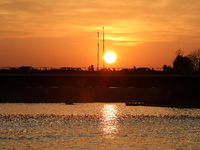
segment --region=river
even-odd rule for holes
[[[187,108],[150,107],[148,106],[127,106],[123,103],[76,103],[72,105],[66,105],[63,103],[42,103],[38,104],[14,103],[0,103],[0,149],[69,149],[73,150],[88,149],[108,149],[112,150],[119,149],[181,149],[200,149],[200,109]]]

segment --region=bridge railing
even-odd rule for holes
[[[89,67],[33,67],[34,69],[44,71],[59,70],[79,70],[88,71],[89,69]],[[101,68],[100,66],[99,71],[104,70],[115,71],[130,70],[134,70],[134,68],[130,68],[118,67],[111,67]],[[5,70],[9,71],[13,70],[17,70],[21,67],[0,67],[0,71]],[[155,68],[149,68],[150,70],[159,71],[163,71],[163,68],[153,67]],[[98,71],[98,69],[96,68],[94,68],[94,71]],[[137,69],[136,67],[135,69]]]

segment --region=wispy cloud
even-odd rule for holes
[[[74,34],[80,32],[97,32],[103,25],[105,28],[107,33],[106,33],[110,40],[116,41],[115,44],[134,45],[133,43],[138,43],[146,41],[200,41],[200,16],[199,12],[200,8],[200,1],[194,0],[150,0],[117,0],[113,1],[91,0],[58,0],[51,0],[47,1],[41,0],[5,0],[0,2],[0,27],[1,25],[0,37],[55,37]]]

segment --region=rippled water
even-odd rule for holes
[[[82,104],[78,103],[73,105],[57,104],[0,104],[0,149],[121,149],[200,149],[200,109],[184,109],[161,107],[126,106],[122,103],[111,104],[101,103],[90,103]]]

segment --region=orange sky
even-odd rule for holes
[[[200,0],[118,0],[113,1],[103,0],[50,0],[46,1],[40,0],[0,0],[0,67],[18,67],[24,65],[30,65],[34,67],[87,67],[93,64],[96,68],[97,60],[97,32],[100,32],[100,67],[102,67],[102,27],[105,27],[105,51],[112,51],[116,53],[117,59],[115,63],[111,64],[106,64],[106,67],[161,67],[165,64],[172,66],[172,60],[174,59],[176,50],[181,49],[186,55],[195,50],[200,49]]]

